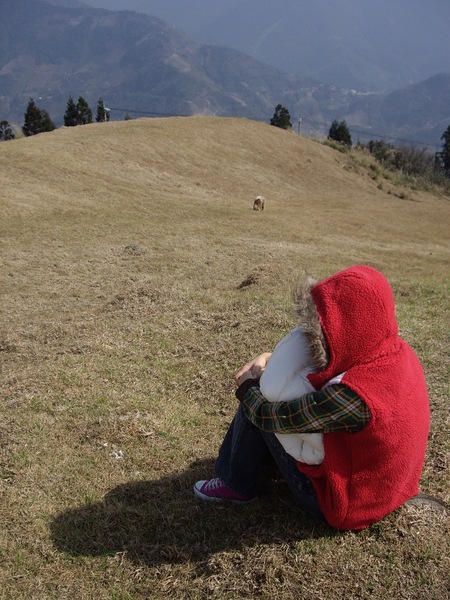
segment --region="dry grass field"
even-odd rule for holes
[[[221,599],[262,598],[320,600],[386,599],[443,600],[449,597],[449,514],[429,507],[406,506],[362,533],[337,532],[308,518],[293,505],[283,483],[264,481],[262,498],[252,506],[238,507],[202,504],[192,496],[193,482],[211,474],[218,446],[235,409],[233,374],[241,364],[260,351],[268,349],[295,324],[291,311],[291,290],[306,271],[320,278],[352,264],[363,263],[382,269],[394,288],[401,334],[418,352],[426,371],[432,412],[432,426],[421,490],[449,502],[448,374],[450,198],[441,192],[411,190],[375,169],[369,157],[356,153],[343,154],[326,145],[247,119],[191,118],[139,120],[87,125],[0,144],[1,197],[0,432],[0,599]],[[266,197],[265,212],[252,211],[253,198],[260,193]]]

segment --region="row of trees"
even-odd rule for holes
[[[422,175],[433,169],[433,164],[444,172],[446,176],[450,178],[450,124],[441,137],[443,141],[443,150],[434,156],[430,154],[427,148],[418,149],[413,147],[396,147],[382,140],[376,141],[372,140],[366,145],[370,152],[378,160],[393,170],[400,170],[408,175]],[[348,148],[352,148],[352,138],[346,121],[333,120],[328,133],[328,140],[334,141]],[[292,130],[292,125],[289,110],[281,104],[278,104],[270,121],[271,125],[287,130]]]
[[[23,134],[27,137],[39,134],[40,133],[53,131],[56,127],[49,114],[46,110],[38,107],[33,98],[30,98],[24,116],[24,123],[22,127]],[[85,99],[80,96],[76,104],[70,95],[69,97],[64,115],[64,125],[68,127],[88,124],[93,122],[93,113]],[[0,122],[0,141],[6,141],[15,139],[15,135],[13,130],[8,121],[4,120]],[[99,98],[97,106],[96,122],[102,122],[109,121],[109,109],[105,107],[103,99]]]
[[[85,99],[80,96],[76,104],[71,96],[69,96],[64,117],[64,125],[68,127],[93,123],[93,113]],[[96,122],[104,122],[109,121],[109,110],[105,106],[103,99],[99,98],[97,106]]]

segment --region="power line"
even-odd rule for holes
[[[140,114],[152,116],[157,117],[188,117],[193,115],[178,114],[170,113],[162,113],[154,112],[139,110],[131,110],[123,108],[116,108],[112,107],[108,109],[111,111],[118,111],[127,113]]]

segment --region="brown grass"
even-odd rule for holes
[[[440,600],[448,597],[449,515],[426,507],[406,507],[362,533],[337,533],[310,520],[294,506],[283,484],[266,482],[260,502],[244,508],[201,505],[191,494],[195,479],[211,474],[218,446],[235,409],[232,373],[253,354],[271,347],[293,324],[291,292],[295,282],[305,271],[319,277],[354,263],[368,263],[382,270],[391,281],[396,295],[401,332],[421,356],[429,383],[433,422],[421,491],[449,500],[448,382],[449,198],[405,189],[386,180],[380,189],[369,168],[327,146],[269,126],[245,120],[206,118],[182,118],[127,121],[65,129],[0,145],[2,178],[0,358],[2,362],[0,440],[1,538],[0,598],[23,599],[249,598],[312,599],[394,598]],[[258,194],[266,196],[266,211],[252,211],[253,198]]]

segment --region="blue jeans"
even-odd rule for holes
[[[305,510],[318,517],[323,518],[317,499],[316,493],[311,482],[308,477],[298,471],[295,459],[286,453],[284,449],[274,434],[264,432],[251,423],[245,416],[241,404],[238,409],[221,445],[215,467],[217,475],[228,487],[241,494],[251,497],[257,495],[257,483],[261,467],[269,462],[272,457],[299,505]]]

